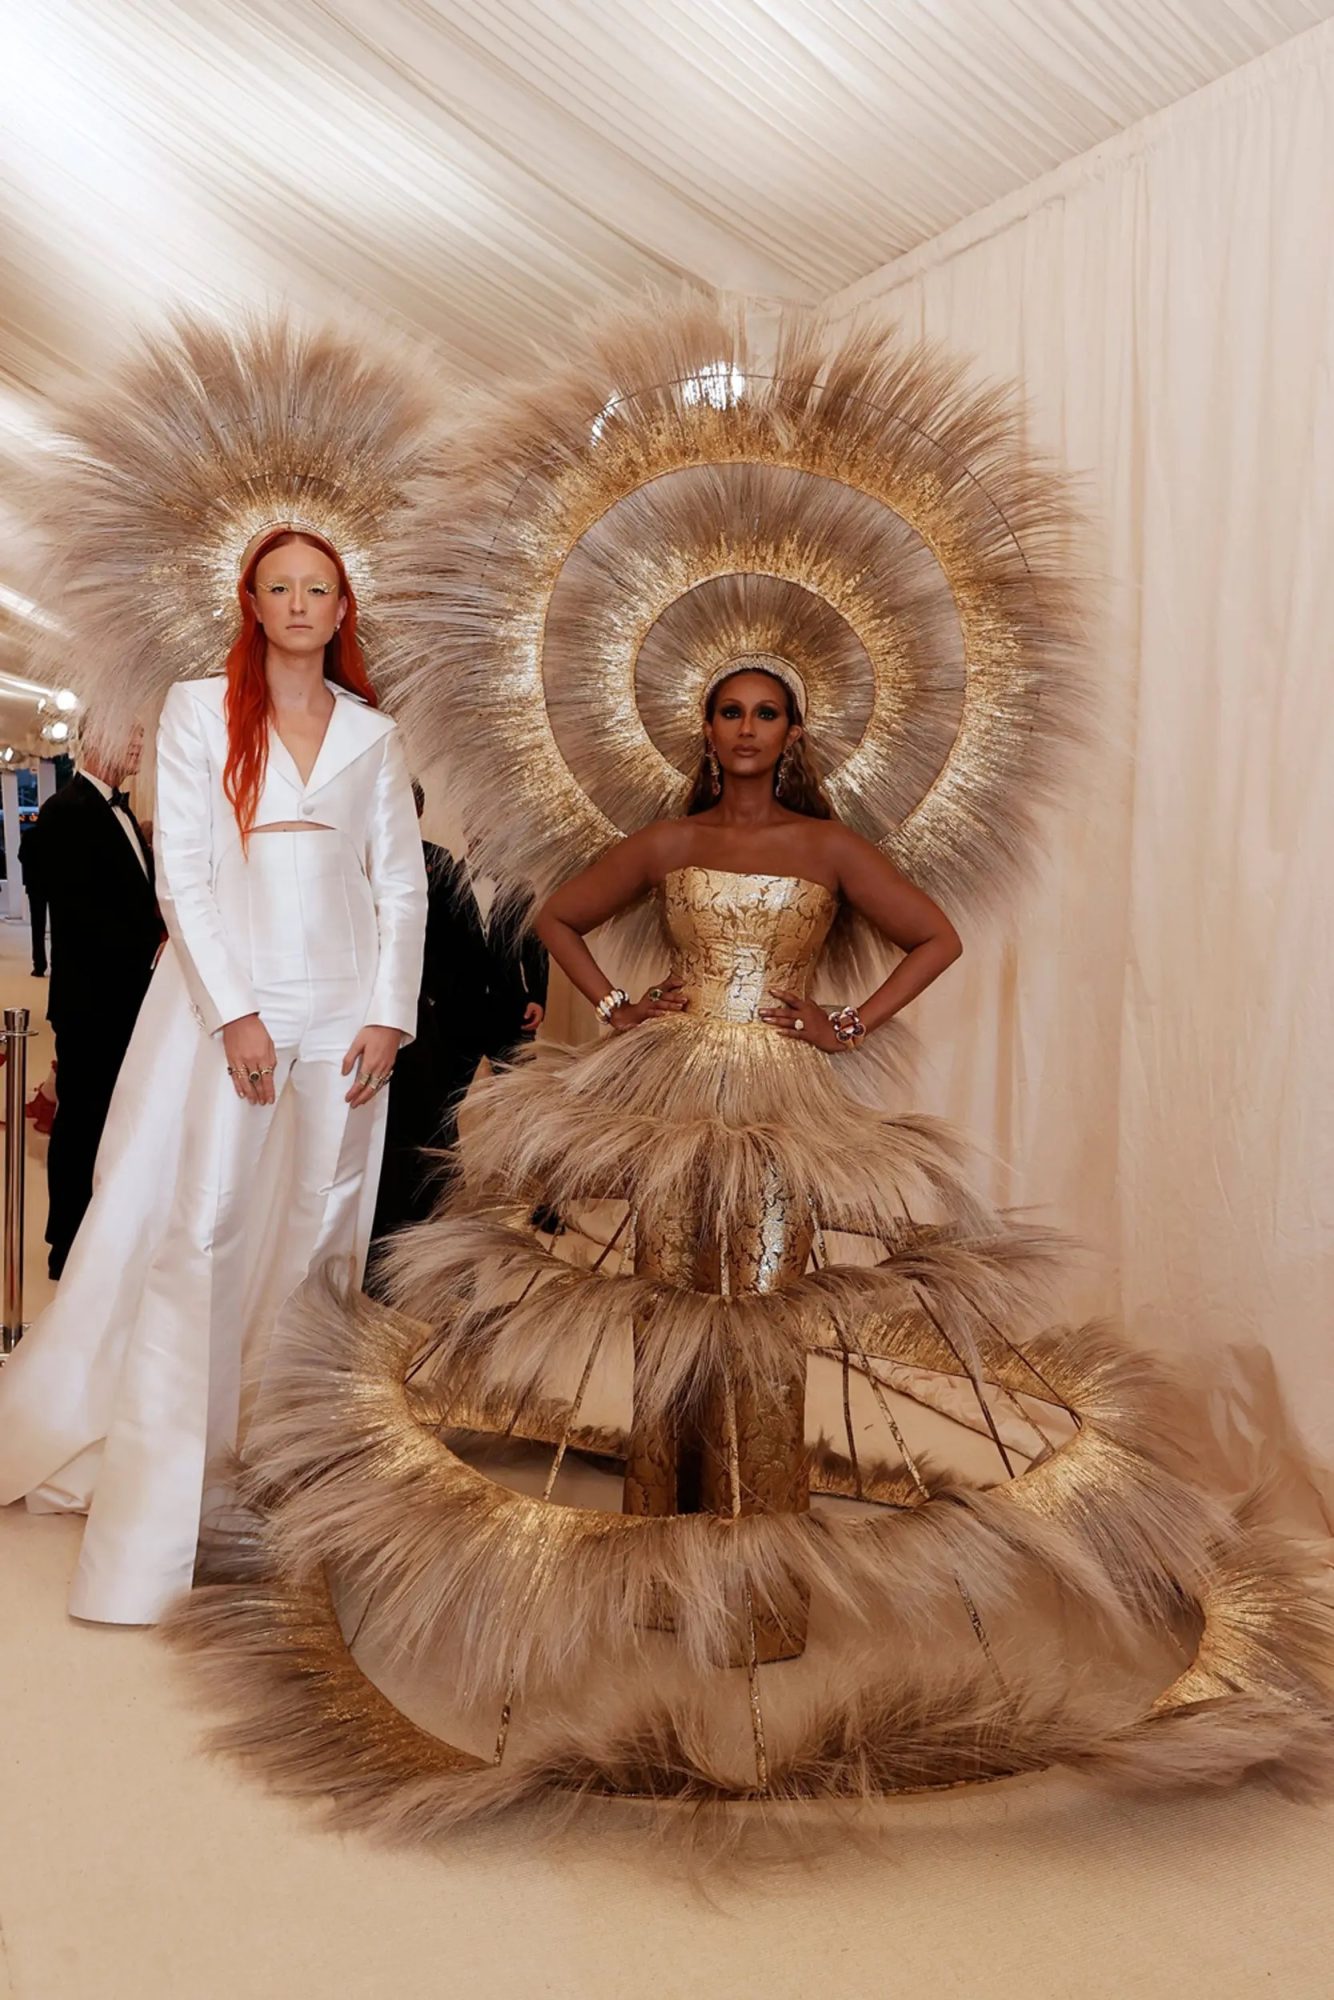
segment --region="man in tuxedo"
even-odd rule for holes
[[[477,1002],[482,1011],[481,1029],[469,1072],[469,1082],[483,1054],[495,1064],[508,1060],[522,1043],[532,1040],[545,1015],[548,981],[548,955],[527,922],[528,911],[524,903],[499,897],[495,883],[475,873],[468,864],[447,856],[459,922],[477,940],[473,955],[481,970]],[[460,1033],[457,1041],[465,1067],[472,1044]]]
[[[47,943],[48,913],[46,900],[35,862],[36,844],[36,820],[19,837],[18,860],[25,893],[28,901],[32,944],[32,972],[34,977],[46,977],[48,970]]]
[[[376,1245],[405,1224],[425,1219],[445,1189],[444,1165],[429,1156],[456,1143],[458,1111],[483,1057],[499,1063],[535,1034],[545,1010],[548,971],[546,951],[511,906],[497,908],[492,884],[475,882],[466,864],[435,843],[423,841],[429,896],[417,1038],[399,1053],[389,1091],[385,1153],[373,1232]],[[418,815],[424,811],[424,792],[414,783]]]
[[[90,753],[77,765],[74,777],[42,806],[28,839],[30,874],[49,909],[51,934],[48,1016],[56,1035],[57,1103],[48,1156],[48,1241],[50,1276],[59,1277],[91,1196],[95,1160],[112,1093],[153,968],[163,931],[155,894],[152,856],[122,786],[138,770],[144,732],[138,727],[120,755]]]

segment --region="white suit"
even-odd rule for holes
[[[169,693],[159,729],[155,834],[159,889],[169,934],[122,1069],[98,1157],[94,1194],[54,1301],[0,1372],[0,1504],[27,1495],[32,1508],[89,1511],[70,1611],[105,1622],[152,1623],[191,1579],[209,1464],[236,1442],[262,1370],[265,1343],[284,1300],[314,1266],[336,1256],[359,1281],[365,1262],[383,1142],[384,1096],[350,1111],[340,1065],[353,1038],[368,1023],[414,1032],[421,971],[427,891],[419,829],[398,731],[390,720],[341,688],[308,785],[274,731],[254,826],[306,821],[299,831],[253,833],[246,852],[221,785],[227,745],[222,678],[178,683]],[[277,1048],[274,1107],[257,1107],[237,1098],[226,1072],[220,1027],[257,1011]]]

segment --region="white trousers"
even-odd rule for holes
[[[352,1111],[340,1063],[363,1020],[379,951],[369,890],[340,834],[259,834],[217,891],[229,935],[248,964],[277,1053],[274,1106],[261,1108],[236,1097],[220,1042],[200,1027],[170,949],[158,968],[115,1094],[98,1162],[94,1197],[54,1301],[0,1373],[0,1503],[26,1494],[33,1511],[87,1511],[89,1518],[69,1604],[73,1615],[107,1622],[152,1623],[191,1580],[201,1516],[226,1498],[225,1476],[205,1493],[206,1467],[225,1462],[240,1438],[262,1382],[270,1335],[285,1301],[310,1272],[333,1257],[356,1282],[364,1269],[383,1142],[384,1098]]]

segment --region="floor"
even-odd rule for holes
[[[1307,1808],[1261,1792],[1148,1804],[1112,1799],[1070,1779],[1047,1779],[913,1802],[878,1813],[875,1849],[835,1836],[800,1866],[769,1877],[696,1883],[609,1814],[551,1847],[514,1825],[431,1854],[392,1852],[331,1834],[199,1752],[200,1720],[186,1705],[173,1661],[149,1632],[80,1627],[64,1616],[64,1594],[77,1551],[78,1523],[0,1509],[0,2000],[404,2000],[460,1994],[495,2000],[579,1995],[581,2000],[792,2000],[821,1992],[969,2000],[1014,1993],[1063,1999],[1329,2000],[1334,1994],[1334,1807]],[[0,923],[0,1003],[41,1005],[41,988],[27,977],[27,933]],[[41,1150],[30,1141],[30,1300],[41,1304]],[[46,1044],[34,1043],[30,1074],[45,1072]]]

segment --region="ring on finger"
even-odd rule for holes
[[[252,1086],[260,1083],[264,1072],[258,1069],[247,1070],[247,1080]]]
[[[663,996],[663,988],[656,986],[649,988],[648,995],[649,999],[656,1002],[661,1000]]]
[[[795,1033],[800,1034],[804,1031],[805,1023],[803,1018],[797,1016],[792,1023],[792,1028]]]

